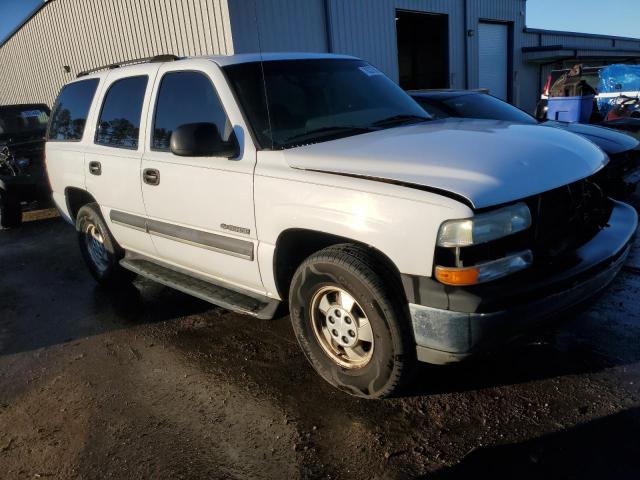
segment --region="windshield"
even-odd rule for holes
[[[41,134],[44,136],[49,117],[47,109],[43,106],[33,105],[21,105],[19,106],[4,106],[0,107],[0,136],[28,135]]]
[[[525,112],[511,105],[488,94],[479,93],[463,95],[443,100],[443,103],[456,113],[456,116],[467,118],[489,119],[529,124],[538,124],[537,120],[533,117]]]
[[[430,119],[429,115],[392,81],[372,66],[360,60],[340,59],[305,59],[258,62],[233,65],[224,68],[236,96],[242,107],[256,139],[262,148],[280,149],[329,140],[409,123],[421,122]],[[262,68],[264,72],[264,84],[262,80]]]

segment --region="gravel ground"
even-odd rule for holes
[[[348,397],[325,384],[310,368],[297,346],[287,316],[266,322],[240,316],[141,279],[130,289],[111,294],[96,287],[82,263],[73,229],[50,212],[31,212],[22,228],[0,233],[0,478],[28,478],[287,478],[404,479],[424,476],[437,479],[460,478],[637,478],[640,467],[640,247],[616,281],[588,310],[563,319],[552,331],[540,332],[523,344],[471,363],[449,367],[420,367],[412,388],[401,398],[371,402]]]

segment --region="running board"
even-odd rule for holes
[[[140,256],[128,253],[120,262],[120,266],[149,279],[229,310],[249,315],[261,319],[272,319],[281,301],[272,299],[254,294],[241,293],[226,286],[222,286],[184,272],[168,266],[164,266]]]

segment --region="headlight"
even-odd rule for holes
[[[505,207],[467,219],[445,221],[441,226],[438,236],[438,245],[444,247],[462,247],[484,243],[494,240],[525,230],[531,226],[531,214],[526,204],[518,203],[513,205]]]

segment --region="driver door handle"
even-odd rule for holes
[[[154,169],[144,169],[143,174],[143,180],[146,184],[150,185],[155,186],[159,185],[160,181],[160,173],[158,170]]]
[[[89,171],[92,175],[96,175],[97,176],[101,175],[101,163],[97,161],[92,161],[90,162],[89,163]]]

